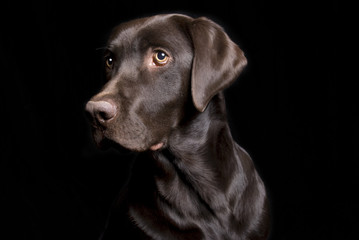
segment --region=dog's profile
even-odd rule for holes
[[[107,140],[133,151],[141,152],[134,166],[128,183],[115,202],[111,211],[108,223],[101,239],[111,239],[200,240],[254,240],[267,239],[269,227],[268,204],[264,185],[256,170],[250,157],[232,138],[226,117],[225,103],[222,91],[234,82],[245,66],[247,62],[242,50],[230,39],[220,26],[206,18],[194,18],[177,14],[166,14],[134,20],[120,25],[114,29],[108,41],[104,62],[108,81],[100,92],[87,103],[86,109],[93,125],[93,134],[95,142],[100,145]]]

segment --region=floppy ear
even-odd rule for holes
[[[221,27],[207,18],[199,18],[194,20],[190,23],[189,30],[193,42],[194,52],[194,56],[192,68],[191,90],[194,104],[198,111],[203,112],[214,95],[218,94],[222,90],[230,85],[235,80],[246,65],[247,61],[242,50],[233,42],[230,39]]]

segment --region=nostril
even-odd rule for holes
[[[99,111],[97,114],[99,115],[99,118],[104,120],[108,120],[112,118],[113,118],[114,115],[112,115],[112,112],[103,111]]]
[[[86,105],[86,110],[90,115],[92,118],[96,119],[101,122],[108,121],[115,117],[117,110],[116,106],[113,104],[107,101],[89,101]]]

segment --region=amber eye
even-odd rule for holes
[[[154,55],[153,59],[155,64],[159,66],[165,65],[168,62],[169,58],[169,57],[165,52],[161,51],[157,51]]]
[[[106,66],[107,68],[111,69],[113,65],[113,61],[114,61],[112,56],[108,56],[108,58],[107,56],[105,60]]]

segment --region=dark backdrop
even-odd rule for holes
[[[355,173],[358,168],[358,105],[352,100],[341,106],[338,101],[345,95],[337,80],[343,75],[337,71],[339,43],[336,1],[287,1],[281,2],[224,0],[220,1],[119,1],[45,2],[38,3],[18,2],[1,3],[0,87],[1,135],[0,189],[0,238],[9,239],[96,239],[101,231],[111,202],[127,177],[129,165],[134,155],[123,156],[113,150],[103,152],[95,148],[83,110],[86,102],[103,84],[101,69],[101,51],[96,49],[104,46],[106,37],[112,27],[123,21],[142,16],[171,12],[187,13],[193,16],[207,16],[220,23],[245,52],[249,62],[248,66],[237,82],[225,92],[230,123],[234,137],[251,155],[267,187],[271,202],[273,221],[272,239],[353,239],[358,236],[358,198],[355,194],[359,186]]]

